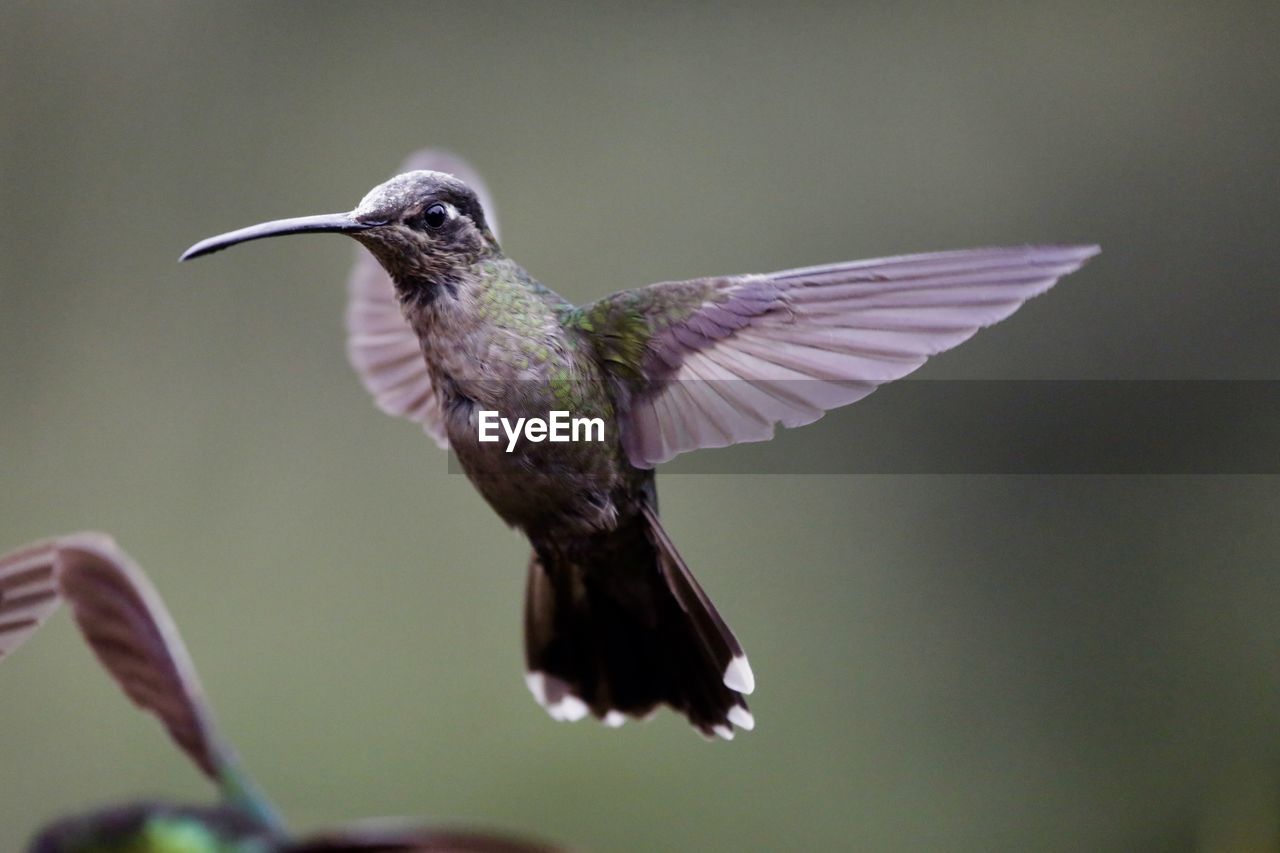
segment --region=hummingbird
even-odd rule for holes
[[[17,649],[66,601],[82,635],[108,673],[135,704],[159,719],[176,745],[221,791],[221,803],[207,806],[149,800],[108,807],[56,820],[39,831],[26,850],[30,853],[338,853],[342,851],[431,851],[438,853],[548,853],[558,848],[492,835],[417,827],[399,822],[369,821],[298,839],[289,833],[274,807],[249,776],[230,745],[220,736],[193,664],[169,612],[144,572],[110,537],[102,533],[80,532],[36,542],[0,557],[0,658]]]
[[[184,261],[263,237],[323,233],[345,234],[364,246],[349,280],[348,352],[356,370],[382,410],[418,421],[440,446],[452,450],[462,470],[503,521],[525,533],[533,548],[527,571],[524,625],[527,687],[555,720],[579,720],[589,713],[611,727],[671,705],[708,739],[755,727],[745,697],[754,690],[755,677],[742,647],[678,552],[659,519],[654,467],[683,452],[771,438],[775,427],[808,424],[832,408],[852,403],[1010,314],[1100,251],[1094,245],[1035,245],[916,254],[826,264],[770,273],[710,276],[627,289],[577,307],[547,288],[503,252],[484,181],[464,160],[442,151],[412,155],[400,174],[375,187],[349,212],[276,220],[201,240],[180,256]],[[528,430],[507,444],[483,440],[484,419],[495,412],[516,424],[546,419],[557,410],[605,423],[603,440],[551,442]]]

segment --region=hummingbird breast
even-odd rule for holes
[[[443,296],[406,313],[419,338],[427,366],[442,403],[446,433],[460,466],[485,499],[506,522],[530,532],[588,533],[615,528],[620,514],[633,515],[641,472],[628,465],[616,429],[617,421],[611,387],[587,340],[561,324],[558,311],[569,304],[523,275],[490,271],[462,284],[453,295]],[[534,425],[540,420],[547,427],[558,412],[570,440],[558,441]],[[572,421],[580,423],[575,440]]]

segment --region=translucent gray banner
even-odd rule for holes
[[[1214,380],[1033,380],[906,380],[882,386],[855,404],[835,409],[814,423],[794,429],[777,428],[773,440],[686,452],[657,467],[665,474],[1040,474],[1065,475],[1280,474],[1280,381]],[[695,392],[713,390],[720,399],[743,399],[741,383],[691,383],[680,417],[690,417],[690,400],[703,399]],[[818,383],[801,380],[772,384],[772,393],[810,400],[831,392],[813,390]],[[524,448],[540,452],[520,439],[512,456],[519,456]],[[462,473],[451,454],[449,471]],[[609,423],[606,437],[611,440],[617,425]]]

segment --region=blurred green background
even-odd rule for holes
[[[6,1],[0,8],[0,358],[0,549],[84,526],[109,530],[151,572],[180,623],[229,737],[299,829],[385,813],[503,826],[595,849],[1122,850],[1277,849],[1280,757],[1280,481],[1273,477],[660,476],[667,527],[752,655],[757,730],[730,743],[704,743],[671,713],[617,731],[551,722],[523,687],[520,612],[527,552],[415,426],[377,413],[344,360],[342,284],[354,245],[337,238],[260,242],[188,267],[174,261],[194,239],[268,218],[346,209],[419,145],[448,145],[485,172],[499,201],[506,249],[534,274],[575,301],[655,280],[786,267],[898,252],[1032,241],[1100,241],[1105,253],[1084,271],[917,375],[932,378],[1279,378],[1280,13],[1274,3],[638,4],[627,11],[592,4],[86,3]],[[106,681],[62,615],[0,670],[0,849],[14,850],[50,815],[147,793],[206,800],[210,789]]]

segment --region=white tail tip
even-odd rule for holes
[[[554,720],[573,722],[582,719],[588,713],[589,707],[580,699],[565,691],[565,685],[557,679],[552,679],[562,694],[555,701],[548,701],[547,684],[548,678],[543,672],[528,672],[526,676],[526,684],[534,697],[547,711]]]
[[[730,722],[734,725],[746,731],[752,731],[755,725],[753,716],[747,709],[740,705],[734,705],[729,710],[727,715]]]
[[[755,686],[753,673],[746,657],[742,655],[734,656],[726,668],[723,677],[723,683],[732,690],[745,695],[752,693]]]

